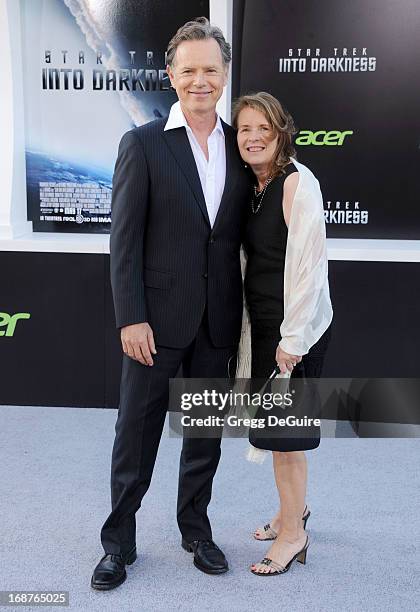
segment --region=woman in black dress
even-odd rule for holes
[[[275,98],[266,92],[240,97],[235,104],[233,122],[238,134],[238,145],[242,158],[254,173],[255,182],[250,199],[248,219],[244,244],[247,260],[244,288],[251,329],[252,379],[267,379],[277,364],[282,373],[290,372],[293,378],[320,378],[324,356],[329,342],[332,310],[329,294],[324,220],[321,195],[318,182],[309,169],[296,161],[292,140],[295,131],[292,118]],[[275,479],[281,503],[280,510],[269,523],[254,533],[256,540],[274,540],[266,557],[250,568],[254,574],[266,576],[284,573],[295,559],[305,563],[308,540],[305,529],[309,511],[305,503],[307,472],[305,451],[319,446],[319,427],[313,426],[302,435],[266,438],[251,432],[250,441],[255,447],[272,450]]]

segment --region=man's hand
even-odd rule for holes
[[[276,355],[275,359],[280,369],[283,374],[288,371],[292,372],[294,366],[302,360],[303,357],[290,354],[286,352],[279,346],[278,346],[276,351]]]
[[[146,365],[153,366],[152,354],[157,354],[155,346],[153,332],[149,324],[145,322],[126,326],[121,329],[121,340],[124,353],[131,358],[140,362],[141,364]]]

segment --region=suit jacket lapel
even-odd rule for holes
[[[214,225],[215,228],[220,219],[223,214],[223,212],[229,204],[230,198],[235,188],[238,177],[238,173],[236,169],[237,158],[238,154],[235,134],[232,134],[231,130],[227,130],[227,125],[222,120],[222,126],[224,130],[225,136],[226,166],[226,176],[224,188],[220,204]]]
[[[208,224],[210,225],[209,217],[200,179],[194,157],[188,138],[186,131],[184,127],[163,131],[163,137],[165,141],[172,153],[185,176],[192,190],[196,200]]]

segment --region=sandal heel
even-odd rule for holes
[[[306,564],[307,548],[307,547],[303,550],[302,550],[296,558],[297,561],[303,564]]]

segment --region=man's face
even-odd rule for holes
[[[195,113],[205,114],[215,109],[217,102],[221,96],[227,80],[228,67],[224,65],[220,48],[216,40],[212,39],[184,41],[177,48],[172,68],[168,65],[167,70],[172,85],[175,89],[183,109]]]

